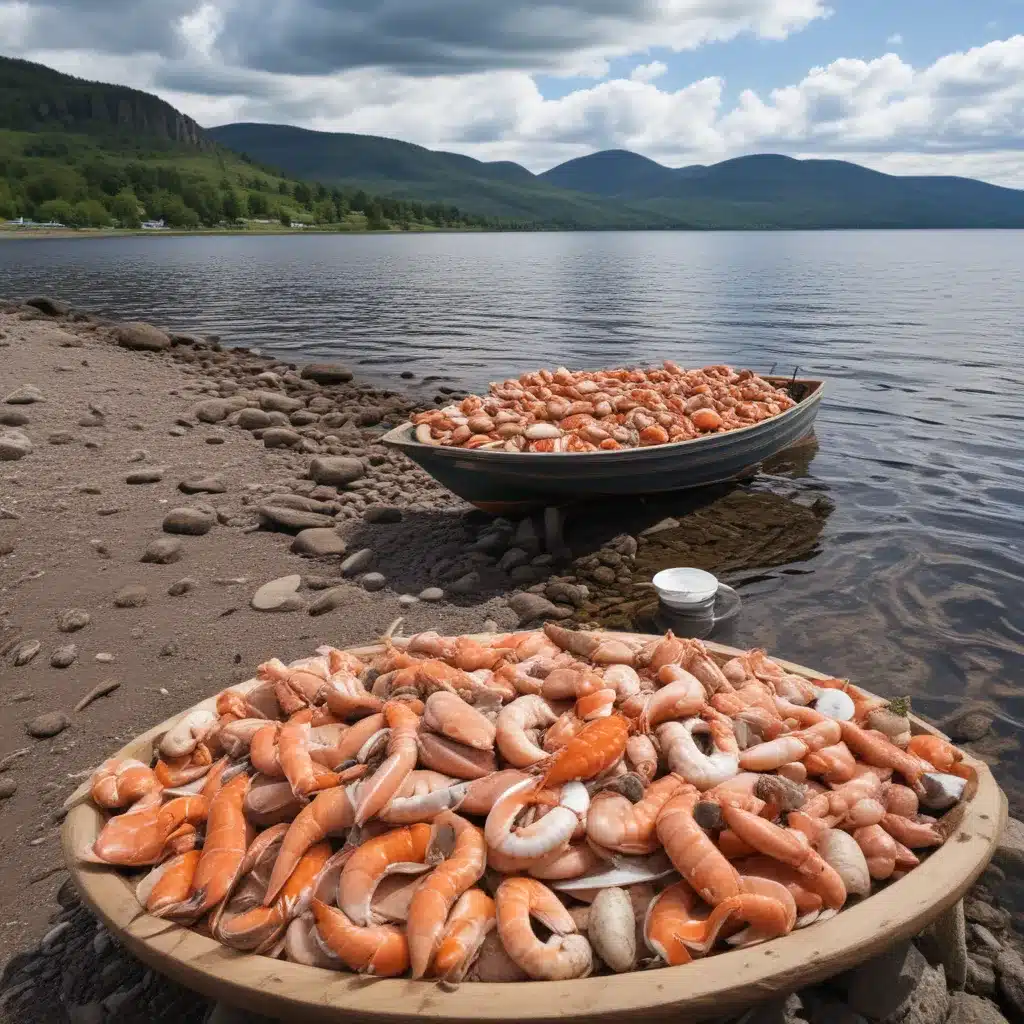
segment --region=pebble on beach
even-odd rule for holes
[[[294,611],[304,606],[304,601],[297,593],[302,581],[301,575],[295,574],[270,581],[262,586],[254,593],[250,603],[254,609],[262,611]]]
[[[58,615],[57,621],[58,629],[62,632],[68,633],[77,631],[87,626],[91,621],[91,617],[89,612],[80,608],[72,608],[61,611]]]
[[[130,584],[121,588],[115,595],[113,601],[114,605],[119,608],[136,608],[145,605],[148,600],[148,592],[144,586],[136,584]]]
[[[71,722],[70,718],[64,711],[58,711],[40,714],[26,723],[25,727],[28,734],[35,738],[48,738],[58,734],[70,726]]]
[[[168,564],[176,562],[183,556],[183,543],[179,538],[169,536],[156,538],[146,548],[140,560],[145,563],[162,564]]]
[[[40,641],[36,640],[30,640],[23,642],[14,648],[13,657],[13,662],[15,666],[24,666],[31,662],[38,654],[42,646]]]
[[[164,518],[162,525],[163,530],[168,533],[175,534],[198,536],[204,535],[212,529],[216,522],[215,516],[203,510],[191,507],[182,507],[171,510]]]

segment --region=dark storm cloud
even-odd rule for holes
[[[539,69],[560,67],[567,54],[614,41],[613,22],[621,26],[659,20],[652,0],[563,0],[547,4],[520,0],[334,0],[247,0],[228,11],[218,47],[234,62],[271,71],[304,74],[322,74],[353,67],[380,66],[415,74],[460,73],[512,68]],[[757,2],[733,1],[728,7],[757,7]]]
[[[23,42],[24,49],[47,50],[87,50],[110,54],[129,55],[141,52],[156,52],[168,57],[178,57],[183,52],[182,41],[176,29],[176,21],[196,8],[198,0],[63,0],[48,3],[29,0],[29,7],[32,13],[27,37]]]

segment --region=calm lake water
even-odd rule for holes
[[[796,514],[765,524],[753,504],[749,531],[736,530],[737,498],[722,508],[737,539],[726,554],[719,544],[705,561],[742,590],[745,604],[731,636],[891,693],[911,693],[920,711],[938,717],[971,700],[985,701],[998,716],[998,738],[985,741],[1008,788],[1024,793],[1024,765],[1017,748],[1024,715],[1024,232],[967,232],[474,234],[465,235],[152,238],[29,241],[0,244],[0,295],[54,294],[92,311],[203,332],[300,361],[320,357],[342,358],[375,382],[399,387],[399,371],[470,389],[539,366],[593,366],[672,359],[689,366],[720,362],[826,378],[829,386],[818,420],[817,445],[773,468],[752,489],[791,504]],[[806,509],[817,499],[818,518],[809,530]],[[712,502],[701,514],[713,526],[718,506]]]

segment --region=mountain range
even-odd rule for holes
[[[333,203],[339,220],[355,209],[380,226],[427,219],[436,225],[606,229],[1024,228],[1024,192],[957,176],[889,176],[850,162],[758,154],[711,164],[672,168],[625,150],[608,150],[573,159],[538,175],[511,161],[488,162],[378,136],[314,131],[287,125],[240,123],[204,128],[155,95],[124,87],[84,81],[35,63],[0,57],[0,211],[60,198],[103,203],[110,213],[113,193],[130,185],[155,197],[142,202],[150,214],[168,189],[181,196],[203,223],[216,223],[220,210],[248,209],[251,215],[316,215],[316,204]],[[180,175],[186,172],[220,197],[197,197]],[[101,155],[117,160],[119,180],[100,174]],[[29,179],[50,176],[42,186]]]
[[[571,160],[538,175],[513,162],[485,162],[377,136],[321,132],[284,125],[241,123],[209,128],[209,136],[224,145],[299,177],[371,189],[379,194],[457,203],[461,208],[483,214],[584,227],[709,228],[907,228],[1024,227],[1024,192],[965,178],[946,176],[894,176],[840,160],[797,159],[771,154],[745,156],[715,164],[670,168],[627,150],[608,150]]]

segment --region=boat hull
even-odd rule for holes
[[[824,389],[822,381],[783,381],[778,382],[792,388],[798,404],[784,413],[748,427],[678,443],[597,453],[523,453],[435,446],[416,441],[413,424],[405,424],[384,435],[382,442],[406,455],[451,491],[485,511],[500,512],[604,497],[660,493],[696,488],[743,478],[755,472],[760,463],[802,440],[811,433]]]

